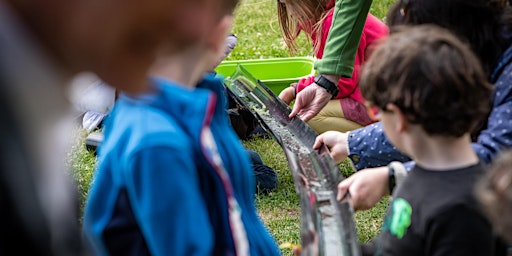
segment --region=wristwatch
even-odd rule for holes
[[[388,165],[388,187],[390,195],[392,195],[395,187],[396,185],[395,169],[393,165],[389,164],[391,165]]]
[[[388,164],[388,187],[390,195],[392,195],[394,190],[397,185],[401,184],[407,175],[407,171],[404,165],[400,162],[396,161],[392,161],[392,162]]]
[[[339,90],[336,84],[332,82],[328,79],[326,78],[322,75],[317,75],[316,77],[315,75],[314,81],[316,84],[323,88],[332,95],[332,98],[335,98],[338,94]]]

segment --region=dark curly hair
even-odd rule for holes
[[[391,30],[394,26],[403,25],[435,24],[449,30],[456,35],[463,41],[469,43],[471,48],[480,60],[485,73],[489,77],[501,54],[510,46],[511,40],[512,12],[509,4],[507,0],[400,0],[391,6],[386,17],[386,21]]]
[[[370,59],[363,67],[361,78],[359,83],[364,96],[370,104],[378,107],[382,111],[386,111],[387,103],[393,103],[404,113],[409,122],[420,125],[429,135],[442,135],[459,137],[475,129],[480,120],[486,117],[490,107],[491,88],[478,60],[470,49],[447,30],[434,25],[419,25],[408,27],[401,27],[379,46]]]

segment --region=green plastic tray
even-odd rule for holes
[[[273,91],[277,95],[285,88],[289,86],[292,83],[296,82],[301,78],[315,74],[314,65],[314,59],[310,57],[290,57],[288,58],[256,59],[246,60],[224,61],[216,68],[216,72],[225,77],[231,76],[234,72],[238,64],[240,64],[250,72],[255,77],[261,81]]]

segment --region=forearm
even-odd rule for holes
[[[335,9],[333,17],[333,21],[325,47],[323,57],[315,62],[315,67],[319,74],[336,75],[346,77],[351,77],[353,71],[355,56],[366,19],[368,13],[373,0],[336,0]]]
[[[486,128],[480,132],[477,142],[472,144],[473,149],[482,161],[487,164],[491,162],[498,153],[507,148],[512,148],[512,124],[510,120],[512,120],[512,99],[504,99],[502,104],[494,106],[492,111],[488,119]]]
[[[499,64],[497,70],[501,70],[503,72],[495,74],[498,78],[494,84],[494,91],[492,99],[492,107],[485,129],[481,131],[476,142],[472,144],[472,146],[476,153],[484,163],[490,163],[497,154],[504,149],[512,148],[512,82],[512,64],[506,61]],[[504,55],[504,57],[509,56],[510,59],[510,53]]]
[[[350,132],[348,133],[348,156],[354,164],[357,170],[382,166],[386,165],[393,161],[407,162],[411,159],[400,152],[389,142],[384,133],[381,123],[379,122]]]
[[[298,93],[300,92],[308,86],[314,83],[314,76],[310,76],[305,78],[300,79],[298,83],[297,84],[296,89],[296,93]]]

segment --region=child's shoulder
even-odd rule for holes
[[[449,209],[457,206],[464,205],[472,207],[474,203],[473,187],[479,177],[483,174],[484,170],[482,165],[480,163],[466,167],[442,171],[427,170],[418,166],[414,168],[404,181],[406,191],[401,192],[412,195],[422,203],[426,203],[425,198],[435,198],[435,200],[428,200],[430,209],[435,215],[444,209]]]
[[[133,128],[144,129],[149,131],[153,130],[164,129],[167,127],[174,127],[177,121],[176,116],[171,114],[166,108],[159,106],[162,104],[141,103],[133,104],[121,101],[119,101],[112,114],[117,126],[121,125]]]
[[[176,117],[167,112],[163,109],[153,106],[127,106],[120,104],[112,113],[111,120],[105,128],[111,142],[117,143],[121,141],[125,141],[128,151],[136,151],[141,148],[156,146],[169,146],[173,147],[185,144],[189,144],[190,139],[184,127],[182,127],[183,120],[177,120]]]

